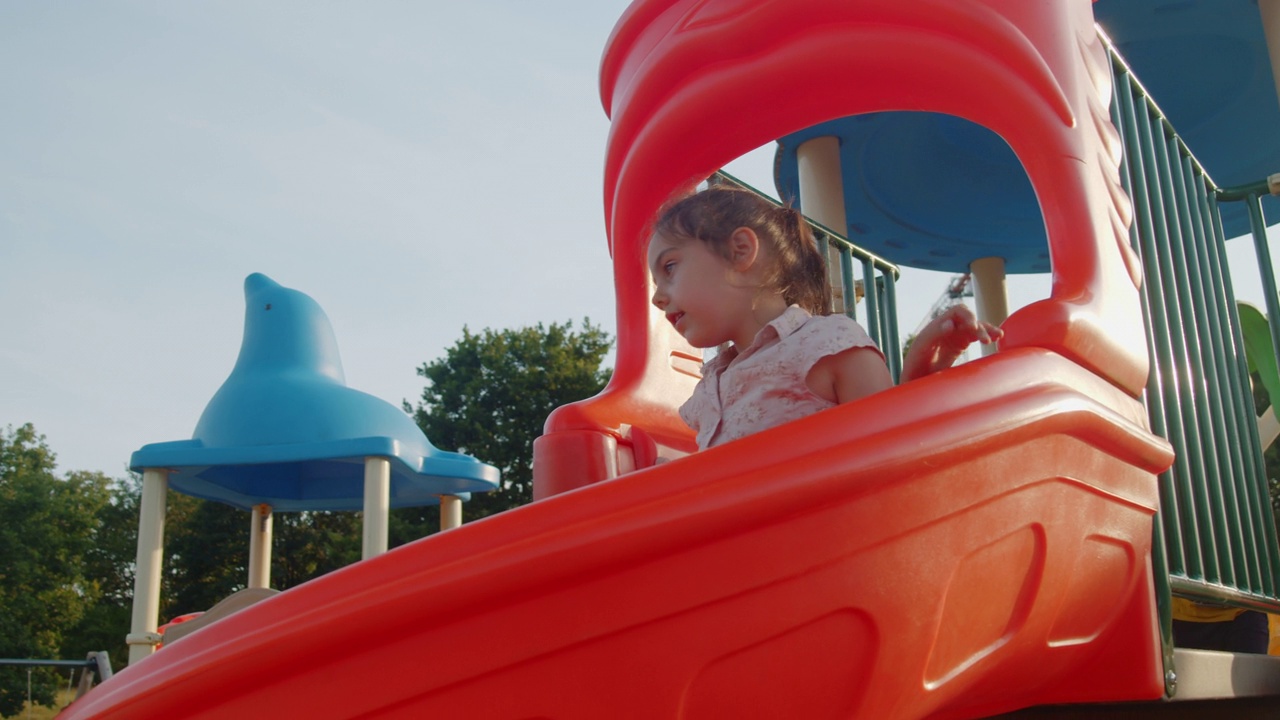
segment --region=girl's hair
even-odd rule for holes
[[[781,293],[788,304],[796,304],[815,315],[826,315],[831,313],[831,292],[823,259],[817,248],[813,234],[800,212],[790,207],[779,206],[749,190],[723,185],[714,185],[663,207],[653,231],[673,241],[700,240],[726,259],[732,258],[728,240],[736,229],[746,227],[756,233],[766,251],[764,255],[770,266],[765,275],[766,286]]]

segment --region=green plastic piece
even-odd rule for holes
[[[1280,412],[1277,408],[1280,403],[1280,373],[1277,369],[1276,356],[1272,345],[1270,328],[1267,317],[1257,308],[1249,303],[1237,302],[1244,343],[1249,372],[1258,372],[1270,400],[1272,413],[1280,420]]]

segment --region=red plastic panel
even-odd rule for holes
[[[1157,493],[1151,475],[1170,461],[1168,447],[1145,432],[1141,404],[1075,364],[1045,351],[1019,350],[1000,354],[756,436],[498,515],[397,549],[263,601],[200,631],[123,671],[71,706],[65,718],[365,717],[586,718],[724,717],[716,709],[795,707],[810,717],[979,717],[1032,704],[1158,698],[1163,688],[1148,555]]]

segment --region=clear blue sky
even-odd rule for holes
[[[349,385],[397,404],[421,395],[417,366],[441,356],[463,331],[590,318],[612,332],[615,326],[611,271],[604,238],[601,177],[607,123],[597,95],[597,69],[605,41],[626,5],[622,0],[475,0],[471,2],[164,2],[11,0],[0,4],[0,410],[0,427],[32,422],[59,456],[59,471],[86,469],[123,477],[130,453],[147,443],[189,438],[205,405],[235,363],[243,325],[243,279],[256,271],[315,297],[334,324]],[[900,324],[909,332],[945,286],[946,276],[908,273]],[[772,190],[767,149],[728,168],[759,187]],[[1010,284],[1015,306],[1048,292],[1044,278]]]

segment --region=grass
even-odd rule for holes
[[[51,720],[75,698],[75,689],[68,690],[64,689],[59,691],[56,700],[56,705],[52,707],[37,705],[26,705],[20,715],[12,716],[13,720]]]

